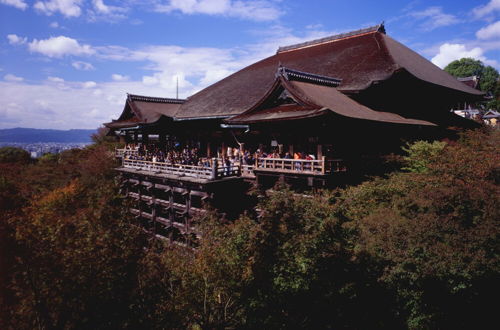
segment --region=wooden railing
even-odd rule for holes
[[[115,149],[115,157],[120,158],[124,158],[124,156],[129,156],[133,155],[134,156],[138,155],[138,150],[136,149]]]
[[[211,162],[211,167],[188,165],[172,164],[160,162],[155,162],[139,160],[123,159],[123,168],[132,168],[134,169],[181,176],[212,180],[227,177],[236,176],[240,176],[241,172],[240,167],[235,165],[218,166],[218,162],[215,158]]]
[[[255,166],[251,165],[246,165],[242,164],[241,167],[241,175],[242,177],[251,178],[255,178],[254,169]]]
[[[282,173],[287,173],[317,175],[325,175],[337,172],[343,172],[347,171],[342,159],[327,160],[323,158],[319,160],[289,159],[277,158],[257,158],[254,165],[245,165],[238,162],[228,165],[223,165],[221,159],[214,158],[205,163],[210,164],[210,166],[203,166],[172,164],[163,162],[156,162],[140,160],[127,159],[125,156],[122,161],[123,167],[146,171],[203,179],[212,180],[228,177],[241,176],[247,178],[255,178],[254,170]]]
[[[341,159],[327,160],[323,157],[322,159],[318,160],[291,159],[275,158],[257,158],[255,165],[254,170],[260,170],[284,173],[295,173],[319,175],[324,175],[336,172],[347,171]]]

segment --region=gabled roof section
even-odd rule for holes
[[[478,76],[474,75],[475,76],[463,77],[458,77],[457,80],[475,89],[478,89],[479,87],[480,78]]]
[[[338,91],[332,84],[325,86],[324,81],[335,82],[337,87],[340,80],[329,77],[313,75],[314,79],[307,80],[301,77],[308,77],[308,73],[300,72],[301,79],[297,80],[294,76],[288,73],[296,71],[281,67],[277,71],[275,82],[261,100],[241,114],[225,120],[233,124],[246,124],[264,122],[290,120],[308,118],[322,115],[329,112],[333,112],[342,116],[359,119],[402,124],[435,125],[426,121],[405,118],[392,113],[375,111],[360,104]],[[276,101],[284,92],[292,98],[294,102],[281,103]]]
[[[287,80],[292,81],[299,81],[313,83],[319,85],[334,87],[338,87],[342,80],[340,79],[330,77],[321,75],[303,72],[294,70],[281,66],[280,66],[276,75],[277,76],[283,76]]]
[[[186,100],[180,99],[153,97],[131,94],[127,94],[127,99],[122,113],[118,119],[114,120],[110,123],[106,123],[105,126],[116,129],[136,126],[138,124],[148,124],[156,122],[163,116],[173,118],[174,114],[178,111],[181,105]]]
[[[400,71],[407,70],[416,79],[424,81],[438,88],[454,90],[463,99],[481,96],[481,92],[462,83],[413,51],[386,35],[384,25],[377,26],[316,40],[309,42],[280,48],[276,54],[246,67],[191,96],[180,108],[176,115],[177,120],[212,118],[225,118],[240,114],[254,105],[273,85],[277,66],[282,65],[300,72],[307,72],[314,75],[343,78],[339,90],[345,93],[355,93],[369,88],[373,83],[387,80]],[[458,102],[463,100],[452,100]]]
[[[500,112],[491,109],[487,111],[483,116],[484,119],[496,118],[500,118]]]

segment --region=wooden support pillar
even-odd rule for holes
[[[191,202],[190,198],[190,194],[189,192],[185,194],[185,226],[186,238],[186,242],[189,247],[190,243],[190,236],[189,238],[190,230],[190,215],[189,217],[190,210],[190,206]]]
[[[166,134],[164,132],[160,132],[159,135],[159,141],[160,147],[163,151],[165,149],[166,145]]]
[[[293,144],[290,144],[289,147],[289,152],[292,157],[293,157],[294,152],[294,148]]]
[[[227,146],[225,142],[222,142],[222,151],[221,153],[222,157],[226,157],[227,150]]]
[[[138,204],[139,214],[140,219],[142,219],[142,193],[141,180],[139,177],[138,182],[138,194],[139,200]]]
[[[212,157],[211,142],[207,142],[207,146],[206,157],[208,158]]]
[[[318,144],[317,147],[317,159],[322,159],[323,155],[322,145],[320,144]]]
[[[217,177],[218,173],[218,162],[217,158],[212,158],[212,172],[211,179],[215,180]]]
[[[173,195],[174,193],[172,187],[170,187],[169,204],[169,214],[170,228],[174,228],[173,224],[175,219],[175,215]],[[170,244],[171,243],[173,243],[173,237],[172,232],[170,232],[169,237]]]
[[[152,186],[150,190],[151,199],[152,205],[151,203],[152,210],[151,214],[152,212],[153,230],[153,234],[157,234],[157,230],[156,213],[157,213],[156,210],[157,209],[155,192],[154,187],[154,183],[152,183]]]
[[[245,143],[240,143],[240,155],[242,158],[245,152]]]

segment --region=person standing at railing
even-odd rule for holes
[[[293,159],[296,160],[300,160],[302,157],[301,153],[297,151],[297,152],[294,153]],[[301,162],[294,162],[295,170],[300,171],[301,169]]]
[[[223,157],[222,159],[224,167],[224,172],[226,176],[229,176],[231,167],[231,161],[229,157]]]

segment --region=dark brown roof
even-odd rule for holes
[[[307,118],[321,115],[330,111],[343,116],[359,119],[402,124],[431,125],[436,125],[427,121],[412,119],[408,119],[393,113],[375,111],[364,106],[358,103],[331,86],[326,86],[313,80],[307,81],[303,79],[300,81],[293,79],[287,79],[284,73],[287,69],[280,68],[276,79],[273,85],[263,98],[252,107],[241,114],[227,119],[226,122],[236,124],[244,124],[282,120],[287,120]],[[293,99],[295,101],[291,103],[279,104],[275,101],[279,95],[282,95],[284,89]]]
[[[405,69],[418,79],[458,91],[470,95],[480,95],[481,93],[463,84],[421,56],[386,35],[380,25],[374,27],[287,47],[280,48],[276,54],[251,65],[204,89],[191,97],[183,104],[175,115],[176,119],[184,119],[209,117],[227,117],[240,114],[258,101],[273,85],[276,69],[281,64],[301,71],[343,79],[339,89],[346,93],[355,92],[366,89],[374,82],[388,79],[397,71]]]
[[[479,85],[479,81],[480,81],[479,77],[474,75],[474,76],[465,77],[461,77],[457,78],[457,80],[475,89],[478,89]]]
[[[181,105],[186,100],[182,99],[163,98],[143,96],[139,95],[128,94],[126,103],[122,112],[122,113],[118,119],[104,125],[110,128],[121,128],[132,127],[140,124],[153,123],[159,120],[163,116],[173,118],[174,114],[178,111]]]

